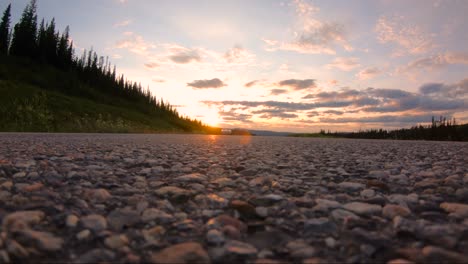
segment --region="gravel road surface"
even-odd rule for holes
[[[0,136],[0,263],[34,262],[113,263],[341,263],[468,263],[468,144],[451,142],[391,141],[265,137],[175,135],[41,134],[6,134]]]

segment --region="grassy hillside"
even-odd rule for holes
[[[28,59],[2,56],[0,60],[0,131],[66,132],[115,132],[119,133],[130,132],[140,133],[171,132],[218,133],[217,129],[203,126],[200,122],[150,110],[147,105],[123,98],[106,94],[80,81],[75,73],[62,71],[46,64],[39,64]]]

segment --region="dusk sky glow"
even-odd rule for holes
[[[455,117],[460,122],[468,122],[468,1],[464,0],[237,0],[230,1],[152,0],[84,0],[76,1],[38,0],[38,17],[50,21],[54,16],[60,32],[69,24],[77,56],[92,47],[100,55],[108,56],[120,73],[150,89],[159,98],[163,98],[176,106],[180,113],[212,125],[230,128],[236,127],[297,132],[316,132],[322,129],[345,131],[372,128],[401,128],[431,122],[431,116]],[[0,0],[0,11],[12,2],[12,22],[16,23],[29,0]]]

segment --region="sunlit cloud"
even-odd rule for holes
[[[419,88],[419,94],[399,89],[368,88],[361,90],[343,88],[337,91],[324,91],[312,93],[302,97],[303,101],[292,102],[269,100],[265,101],[245,100],[203,101],[206,105],[219,107],[223,112],[228,108],[231,115],[240,114],[249,117],[249,122],[258,119],[287,119],[293,122],[306,122],[307,118],[321,117],[317,119],[309,119],[310,122],[317,122],[333,124],[342,123],[383,123],[394,124],[430,122],[431,115],[446,115],[466,111],[468,107],[466,98],[468,94],[468,78],[453,84],[433,83],[425,84]],[[283,94],[289,90],[283,89],[271,90],[272,94]]]
[[[234,64],[246,64],[251,63],[254,59],[255,55],[243,48],[239,45],[237,45],[227,51],[223,56],[227,63]]]
[[[175,63],[181,64],[185,64],[193,62],[199,62],[203,59],[201,59],[200,51],[196,49],[191,49],[178,45],[173,45],[173,46],[169,48],[169,50],[171,54],[168,56],[171,61]]]
[[[157,48],[156,47],[156,45],[152,43],[148,42],[144,40],[143,36],[136,34],[133,32],[126,32],[123,34],[124,38],[116,43],[115,48],[120,49],[126,49],[136,54],[141,55],[148,55],[151,49]]]
[[[146,63],[144,64],[145,68],[152,70],[159,67],[160,65],[156,63]]]
[[[373,78],[378,75],[381,74],[381,70],[379,68],[375,67],[370,67],[372,68],[367,68],[360,71],[356,74],[356,77],[361,80],[367,80]]]
[[[263,41],[267,45],[266,50],[270,51],[281,50],[287,50],[301,53],[320,54],[336,54],[336,46],[339,46],[348,51],[354,50],[347,40],[347,34],[344,25],[336,22],[324,21],[320,21],[317,17],[316,13],[319,12],[319,8],[304,0],[294,0],[293,4],[296,10],[297,19],[300,25],[300,27],[295,30],[295,35],[293,40],[288,42],[283,42],[276,40],[268,39],[264,38]]]
[[[333,59],[333,62],[330,63],[325,66],[328,69],[339,69],[345,71],[350,71],[360,66],[359,62],[359,59],[355,57],[346,58],[342,57],[341,57]]]
[[[428,70],[439,69],[446,66],[459,64],[462,65],[468,65],[468,52],[446,52],[444,53],[438,54],[431,56],[420,58],[410,62],[406,66],[402,67],[397,71],[401,72],[419,70]]]
[[[125,20],[118,22],[114,24],[114,27],[124,27],[129,25],[133,22],[132,21],[131,19],[126,19],[128,20]]]
[[[434,45],[431,38],[418,26],[409,24],[403,16],[393,16],[391,17],[383,16],[378,19],[375,29],[377,34],[377,38],[382,44],[391,43],[397,45],[394,55],[399,56],[406,54],[422,54],[427,52],[432,49]]]

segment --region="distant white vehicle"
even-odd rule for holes
[[[221,132],[222,134],[227,135],[231,135],[232,134],[232,130],[230,129],[222,129]]]

